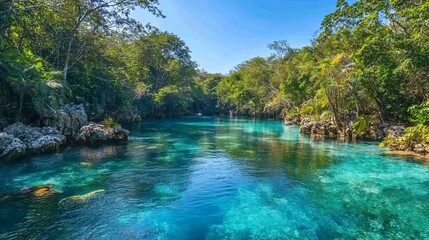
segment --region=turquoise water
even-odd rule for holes
[[[263,121],[234,118],[187,118],[178,120],[148,121],[129,127],[131,139],[127,145],[102,147],[97,149],[83,148],[73,148],[59,154],[38,156],[13,164],[0,165],[0,196],[26,187],[44,184],[55,184],[55,189],[62,192],[38,197],[32,195],[0,200],[0,239],[336,239],[429,239],[429,167],[397,158],[384,156],[376,143],[364,142],[357,144],[315,141],[299,134],[297,127],[285,127],[278,121]],[[61,199],[75,195],[80,195],[104,188],[104,193],[97,194],[80,204],[64,206],[58,203]]]

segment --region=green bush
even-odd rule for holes
[[[406,145],[411,142],[429,144],[429,126],[424,125],[422,124],[418,124],[418,125],[406,128],[405,133],[402,137],[396,138],[391,135],[387,137],[380,143],[380,147]]]
[[[109,117],[105,118],[102,122],[102,123],[104,126],[113,128],[119,126],[119,125],[112,117]]]
[[[408,110],[411,115],[410,122],[417,124],[422,124],[429,125],[429,101],[426,102],[419,105],[417,105],[411,106]]]
[[[354,120],[353,127],[353,134],[357,137],[362,137],[369,128],[371,124],[370,118],[368,117],[358,117]]]
[[[405,135],[404,133],[403,139],[407,141],[412,141],[424,143],[429,143],[429,126],[421,124],[419,124],[415,126],[409,127],[405,130]]]

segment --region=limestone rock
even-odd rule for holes
[[[300,133],[303,133],[313,135],[311,136],[326,137],[333,138],[338,137],[339,133],[339,131],[336,125],[331,121],[320,121],[312,120],[308,118],[304,118],[301,122]]]
[[[301,116],[297,115],[293,116],[286,116],[284,119],[284,124],[287,125],[299,125],[301,122]]]
[[[12,135],[2,132],[0,134],[0,159],[11,160],[13,160],[22,157],[26,154],[26,150],[27,148],[26,146],[20,139],[16,138]]]
[[[65,136],[61,135],[55,128],[47,127],[40,128],[28,126],[18,122],[4,128],[4,132],[0,133],[0,159],[13,160],[32,153],[43,153],[57,150],[60,147],[65,144],[66,140]]]
[[[72,103],[64,105],[57,111],[56,115],[51,117],[44,120],[44,124],[47,126],[53,127],[59,130],[61,134],[65,135],[68,138],[72,138],[76,136],[79,132],[80,128],[88,123],[88,117],[85,110],[83,104],[74,104]]]
[[[118,143],[123,142],[128,140],[128,131],[119,127],[109,127],[99,124],[93,123],[83,126],[80,130],[78,136],[76,140],[78,143],[85,144],[93,145],[105,143]]]

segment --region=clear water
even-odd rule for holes
[[[376,143],[365,142],[357,144],[314,141],[298,133],[298,128],[284,126],[278,121],[263,121],[243,119],[203,118],[186,118],[178,120],[144,122],[130,127],[131,137],[128,145],[103,147],[98,149],[74,148],[58,154],[39,156],[14,164],[4,164],[0,166],[0,194],[16,191],[25,187],[51,183],[62,192],[44,197],[26,197],[0,202],[0,239],[336,239],[429,239],[429,166],[384,156]],[[101,189],[107,191],[96,195],[83,204],[64,207],[57,204],[61,199],[73,195],[79,195]]]

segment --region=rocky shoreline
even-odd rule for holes
[[[425,163],[429,163],[429,144],[416,141],[408,141],[403,138],[406,131],[406,127],[405,124],[399,123],[383,122],[385,123],[371,123],[364,131],[357,134],[355,127],[356,116],[351,113],[345,113],[345,115],[349,117],[345,121],[341,122],[342,128],[338,128],[336,123],[332,120],[317,120],[306,117],[297,116],[289,117],[285,117],[284,122],[285,125],[295,125],[300,126],[300,133],[309,135],[313,138],[320,139],[336,139],[344,141],[362,140],[379,141],[383,141],[380,145],[380,147],[387,147],[386,155],[405,157],[411,158],[420,161],[424,161]]]
[[[88,122],[88,118],[83,105],[66,104],[54,116],[44,119],[43,122],[44,127],[33,127],[19,122],[6,126],[3,120],[0,130],[0,160],[10,161],[19,159],[23,157],[42,153],[55,152],[63,147],[73,145],[79,145],[94,146],[109,143],[120,143],[128,141],[128,131],[118,126],[108,126],[91,122]]]
[[[406,128],[405,124],[401,123],[384,122],[372,123],[367,126],[363,132],[357,133],[354,123],[357,119],[356,115],[348,110],[344,115],[346,120],[341,122],[342,128],[338,128],[336,123],[332,120],[317,120],[306,117],[297,116],[289,117],[285,117],[284,122],[285,125],[296,125],[300,126],[300,134],[309,134],[312,138],[323,139],[336,139],[349,141],[352,140],[360,140],[383,141],[380,145],[380,147],[387,147],[386,155],[390,155],[410,158],[427,163],[429,163],[429,144],[416,141],[409,141],[404,139],[404,135],[406,132]]]
[[[316,138],[338,139],[345,140],[371,140],[380,141],[390,135],[395,137],[399,137],[403,135],[405,131],[405,125],[400,123],[376,123],[370,124],[364,131],[357,133],[354,122],[357,118],[355,114],[347,111],[345,120],[341,122],[341,128],[339,128],[333,119],[327,120],[317,120],[306,117],[300,117],[296,116],[292,118],[285,118],[284,123],[287,125],[296,125],[300,126],[300,133],[309,135]]]

